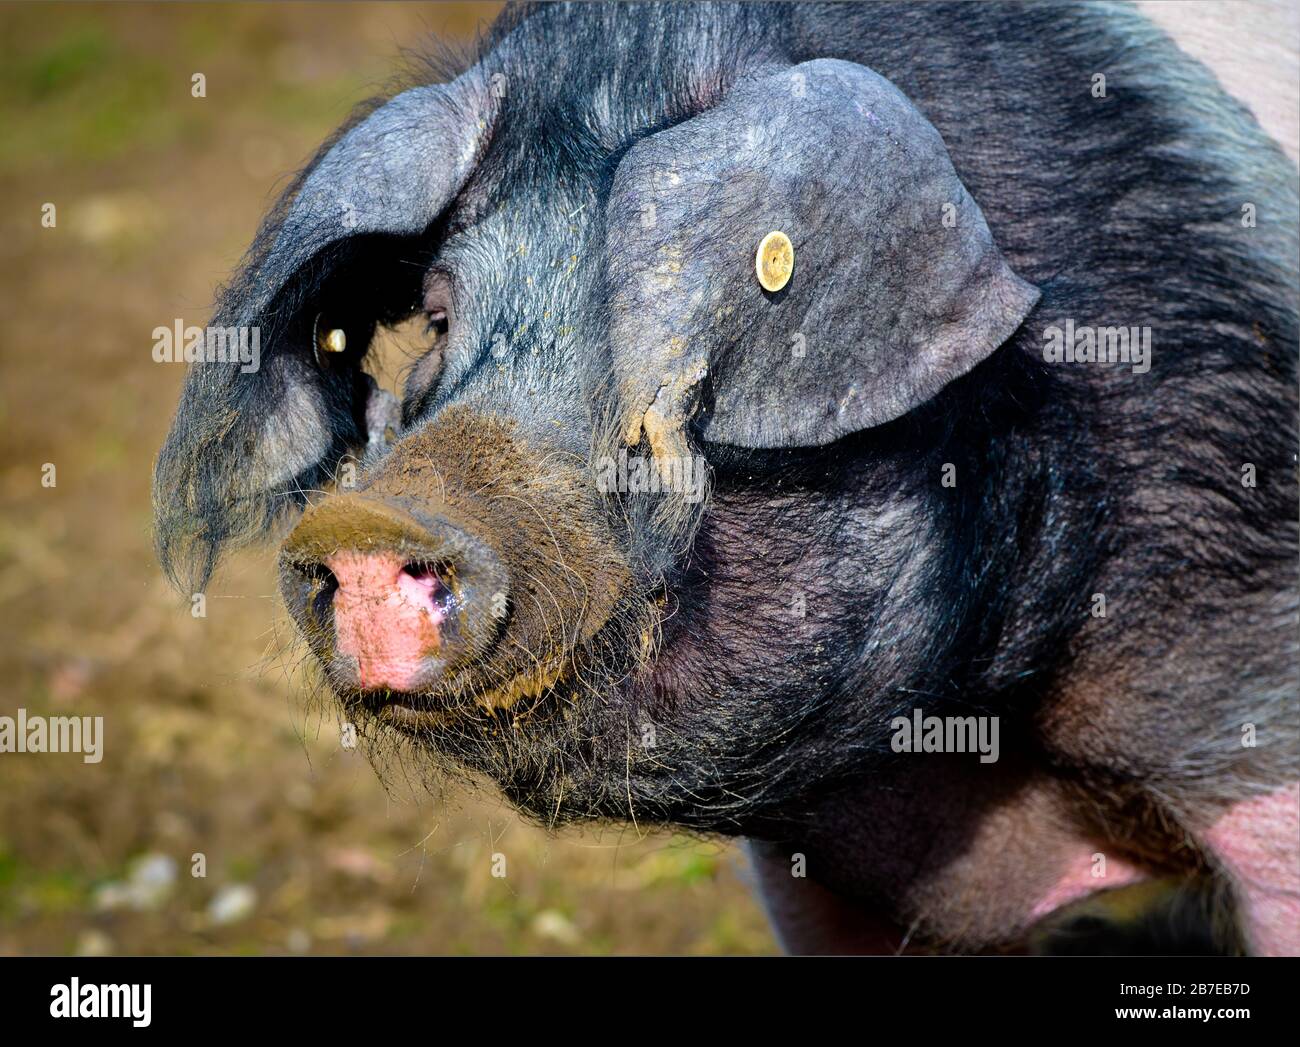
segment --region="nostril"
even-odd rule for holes
[[[441,582],[442,578],[448,576],[450,572],[449,565],[443,562],[427,561],[419,561],[406,564],[402,570],[404,574],[421,581],[428,582]]]
[[[444,617],[448,617],[456,602],[456,595],[451,583],[453,572],[451,564],[445,561],[414,561],[403,566],[401,573],[404,577],[412,579],[429,602],[430,606]]]
[[[322,562],[315,561],[296,565],[297,569],[305,584],[307,603],[319,619],[329,608],[339,587],[339,582],[334,572]]]
[[[338,581],[336,575],[322,562],[313,562],[299,565],[299,570],[305,579],[316,589],[327,590],[332,594],[338,587]]]

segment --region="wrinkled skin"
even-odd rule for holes
[[[250,539],[293,511],[351,454],[365,458],[357,488],[315,499],[283,546],[281,583],[290,609],[344,707],[373,737],[402,736],[436,761],[485,775],[519,808],[549,825],[580,819],[637,820],[753,838],[760,881],[787,946],[797,950],[1022,949],[1034,925],[1106,888],[1167,879],[1210,884],[1219,949],[1300,951],[1295,863],[1296,339],[1295,167],[1240,107],[1154,28],[1128,9],[678,7],[583,7],[507,13],[469,69],[415,124],[388,109],[326,149],[268,222],[217,315],[263,323],[266,365],[258,376],[196,366],[157,471],[156,498],[161,558],[182,584],[201,588],[223,544]],[[411,644],[386,637],[383,613],[338,602],[369,571],[350,558],[379,545],[399,565],[431,562],[449,597]],[[371,330],[423,310],[446,327],[390,411],[361,371]],[[1152,327],[1152,369],[1044,363],[1044,329],[1062,322]],[[1001,758],[892,752],[891,721],[914,710],[1001,718]],[[595,468],[621,451],[649,465],[696,454],[708,461],[709,497],[600,491]],[[796,244],[790,288],[770,295],[753,280],[753,245],[785,223]],[[311,349],[321,311],[348,327],[348,352],[327,360]],[[354,204],[361,219],[336,230],[320,191]],[[957,202],[956,227],[938,225],[944,201]],[[1258,205],[1257,226],[1239,223],[1243,200]],[[1089,92],[1097,71],[1108,77],[1107,99]],[[807,356],[790,354],[791,334],[806,334]],[[888,129],[863,144],[860,120]]]

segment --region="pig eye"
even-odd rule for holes
[[[451,326],[454,320],[453,301],[453,285],[449,273],[435,268],[425,277],[423,297],[420,308],[424,324],[422,331],[422,352],[408,374],[405,385],[403,412],[403,424],[409,424],[425,407],[436,391],[442,374]]]
[[[426,313],[427,321],[424,328],[424,335],[430,349],[438,348],[439,344],[448,332],[448,321],[445,313]]]
[[[444,271],[435,269],[426,276],[424,284],[423,311],[427,321],[426,334],[432,336],[439,340],[448,333],[453,315],[452,281],[449,274]]]

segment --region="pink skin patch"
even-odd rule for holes
[[[1206,834],[1205,842],[1235,882],[1248,940],[1254,953],[1264,955],[1300,955],[1300,783],[1294,783],[1272,793],[1234,804]]]
[[[359,687],[364,690],[384,687],[400,691],[415,689],[427,681],[437,667],[429,665],[430,658],[437,655],[442,645],[440,626],[447,612],[436,598],[440,583],[434,573],[413,574],[406,570],[406,561],[392,552],[366,553],[351,551],[338,553],[324,561],[339,583],[333,602],[338,654],[357,660]]]
[[[1065,906],[1097,892],[1131,885],[1146,877],[1141,871],[1116,857],[1106,855],[1102,864],[1094,855],[1106,853],[1095,847],[1085,845],[1070,855],[1061,874],[1033,906],[1030,914],[1034,920],[1040,919]],[[1104,868],[1104,876],[1099,874]]]

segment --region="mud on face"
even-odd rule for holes
[[[572,773],[584,765],[605,782],[611,760],[626,764],[643,751],[646,691],[633,683],[652,663],[666,601],[664,578],[646,573],[653,565],[635,562],[630,528],[659,528],[658,538],[688,540],[699,504],[669,489],[641,500],[611,492],[603,505],[593,486],[591,462],[562,452],[537,453],[522,439],[514,422],[455,406],[398,442],[351,493],[332,493],[308,508],[281,551],[281,589],[291,615],[348,717],[378,729],[361,732],[382,752],[388,731],[418,743],[421,758],[485,773],[537,814],[568,817],[564,793],[580,798]],[[419,604],[418,629],[409,637],[403,610],[419,600],[420,589],[406,580],[433,573],[446,601],[441,615]],[[359,557],[373,562],[373,572],[349,569]]]

